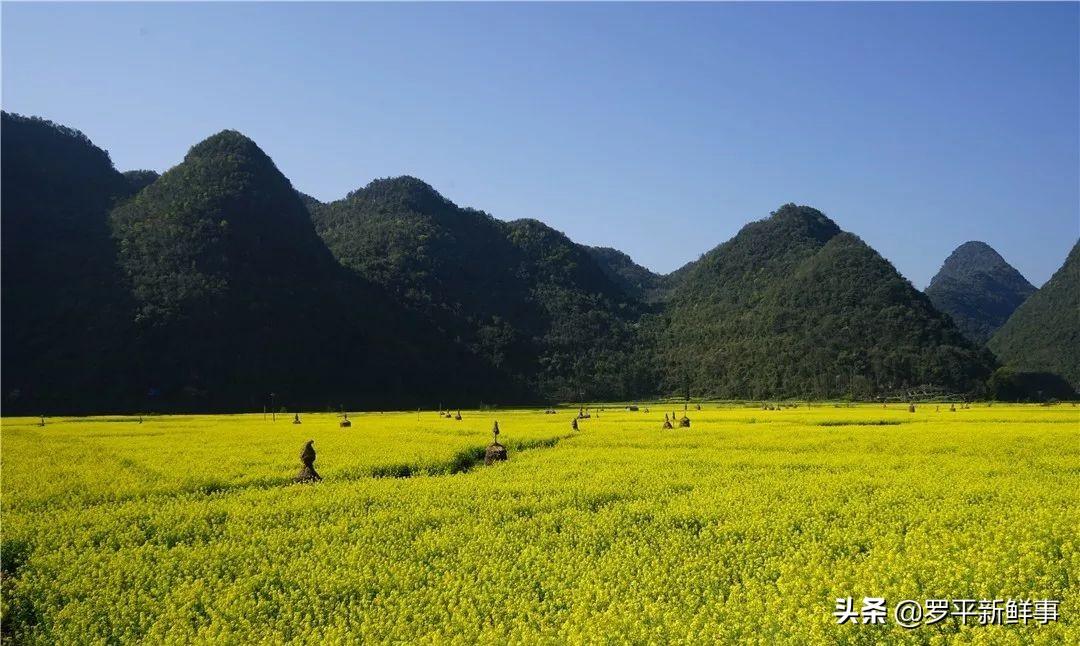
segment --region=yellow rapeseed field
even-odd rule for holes
[[[425,412],[351,414],[352,428],[339,428],[336,414],[302,414],[302,425],[255,415],[79,418],[6,418],[2,428],[3,637],[30,644],[129,643],[271,644],[284,642],[685,643],[1080,643],[1080,408],[975,404],[967,408],[826,404],[762,411],[761,406],[704,404],[687,412],[692,427],[662,431],[663,413],[683,415],[681,405],[649,404],[649,413],[608,405],[570,430],[575,409],[462,412],[461,422]],[[1057,620],[992,626],[954,617],[912,629],[897,626],[892,611],[901,600],[1059,600]],[[836,623],[837,599],[884,598],[889,611],[885,623]],[[300,448],[313,439],[322,483],[292,486]],[[479,461],[497,418],[511,459],[488,468]]]

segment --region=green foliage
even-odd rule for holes
[[[472,373],[470,362],[460,360],[453,345],[404,312],[374,286],[338,265],[316,234],[302,199],[265,153],[240,133],[224,131],[194,146],[182,162],[112,213],[121,262],[135,299],[134,371],[140,384],[186,406],[208,409],[264,405],[271,391],[296,405],[333,405],[345,401],[373,406],[429,400],[437,394],[460,396]],[[451,380],[453,369],[460,371],[461,381]]]
[[[608,278],[623,289],[626,293],[637,300],[650,304],[661,303],[667,300],[686,272],[688,265],[670,274],[664,275],[657,274],[634,262],[629,255],[610,247],[584,247]]]
[[[0,197],[2,220],[2,359],[3,403],[6,410],[38,410],[71,405],[81,397],[92,396],[106,400],[130,388],[120,367],[128,333],[126,311],[129,303],[121,283],[107,221],[108,209],[131,193],[127,182],[113,167],[108,154],[78,131],[40,119],[6,113],[2,113],[2,191]]]
[[[450,332],[530,398],[565,400],[632,397],[653,392],[655,385],[648,349],[642,347],[634,328],[642,308],[607,277],[586,251],[555,230],[537,221],[502,222],[482,212],[458,207],[418,179],[403,177],[376,181],[339,201],[311,209],[319,233],[342,264],[375,281]]]
[[[160,174],[152,170],[130,170],[123,173],[124,178],[126,179],[133,194],[138,192],[150,184],[157,180]]]
[[[1052,373],[1018,372],[1008,367],[1003,367],[996,370],[988,380],[987,397],[994,400],[1016,402],[1044,402],[1054,400],[1074,400],[1078,396],[1074,388],[1060,376]]]
[[[74,129],[3,114],[3,400],[8,411],[163,410],[234,410],[279,405],[387,407],[393,405],[641,398],[659,393],[753,398],[787,396],[866,398],[928,386],[949,392],[978,393],[993,367],[993,357],[973,346],[878,254],[813,208],[786,205],[769,219],[749,224],[735,238],[670,275],[658,277],[613,249],[583,247],[535,219],[504,222],[480,211],[459,207],[411,176],[379,180],[328,205],[295,190],[260,148],[238,132],[224,131],[194,146],[181,163],[160,176],[151,171],[115,172],[107,155]],[[1056,276],[1029,308],[1057,334],[1048,340],[1030,335],[998,341],[1003,356],[1023,370],[1077,370],[1076,270],[1069,289],[1055,297]],[[957,252],[938,282],[988,266],[1000,275],[998,264]]]
[[[1072,247],[1064,264],[1047,283],[1018,308],[1005,324],[991,339],[988,345],[1003,363],[1020,371],[1055,373],[1062,376],[1076,389],[1080,389],[1080,241]]]
[[[962,333],[977,345],[985,344],[996,330],[1000,328],[1014,311],[1036,290],[1019,272],[1010,265],[993,249],[984,243],[972,241],[965,243],[952,252],[926,290],[926,294],[937,309],[951,316]]]
[[[867,398],[926,385],[967,393],[979,389],[992,368],[992,358],[965,341],[951,322],[874,251],[813,208],[785,204],[768,219],[748,224],[735,238],[702,257],[672,298],[663,344],[671,392],[753,398],[785,396]]]

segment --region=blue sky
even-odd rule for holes
[[[922,289],[954,246],[971,239],[985,240],[1038,286],[1058,268],[1080,233],[1080,4],[667,4],[418,5],[348,4],[3,4],[2,9],[2,103],[5,110],[38,115],[78,128],[110,153],[118,169],[171,167],[196,142],[223,128],[236,128],[256,140],[299,189],[324,200],[337,199],[375,178],[409,173],[427,181],[455,202],[485,210],[502,219],[537,217],[581,242],[614,246],[656,271],[670,271],[733,236],[742,225],[789,201],[815,206],[875,247]]]

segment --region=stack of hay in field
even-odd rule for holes
[[[663,429],[668,430],[673,428],[672,423],[667,413],[665,413],[663,428]]]
[[[343,416],[343,418],[339,424],[340,427],[345,428],[351,427],[351,422],[348,418],[347,412]]]
[[[294,479],[294,483],[305,483],[319,481],[323,478],[316,472],[313,466],[316,457],[316,453],[313,447],[313,440],[309,440],[305,445],[300,455],[300,460],[302,464],[302,468]]]
[[[498,437],[500,433],[498,422],[495,421],[493,429],[493,442],[486,448],[484,461],[485,465],[489,466],[495,462],[500,461],[505,461],[509,458],[506,448],[498,442]]]
[[[683,417],[679,421],[679,427],[684,428],[690,428],[690,420],[684,412]]]

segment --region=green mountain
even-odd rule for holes
[[[150,184],[157,180],[160,174],[152,170],[130,170],[123,173],[124,178],[127,180],[132,194],[137,193]]]
[[[129,184],[114,168],[108,155],[78,131],[40,119],[6,113],[2,113],[0,213],[2,217],[2,359],[3,398],[5,410],[35,413],[70,404],[75,393],[91,393],[106,401],[127,389],[121,358],[127,334],[126,301],[115,262],[115,249],[108,227],[108,209],[131,194]]]
[[[662,303],[668,299],[681,280],[691,263],[667,275],[657,274],[633,261],[629,255],[611,247],[587,246],[585,248],[602,271],[628,294],[638,300],[648,304]]]
[[[652,389],[652,370],[636,338],[635,326],[642,308],[606,275],[583,248],[541,222],[526,220],[506,223],[477,210],[458,207],[421,181],[410,176],[375,181],[338,201],[312,207],[312,218],[320,235],[341,263],[382,286],[434,322],[532,398],[567,400],[629,397]]]
[[[929,387],[968,393],[980,389],[993,368],[992,357],[966,341],[948,317],[936,311],[926,296],[914,289],[886,260],[852,234],[843,232],[833,221],[812,208],[787,204],[766,219],[748,224],[731,240],[701,257],[672,297],[663,348],[671,389],[689,394],[757,398],[781,396],[833,397],[838,396],[872,397]]]
[[[1021,305],[989,341],[988,346],[1007,366],[1023,371],[1055,373],[1065,378],[1075,389],[1080,390],[1080,241],[1073,246],[1062,267],[1037,291]]]
[[[378,180],[340,200],[325,204],[297,191],[256,144],[235,131],[223,131],[192,147],[181,163],[159,176],[151,171],[116,172],[107,154],[78,132],[43,120],[4,114],[2,130],[2,370],[4,411],[8,414],[164,410],[253,410],[271,403],[292,408],[463,406],[484,403],[634,399],[674,393],[734,397],[872,397],[931,388],[956,393],[980,392],[994,366],[993,356],[965,339],[955,325],[870,248],[814,209],[789,204],[673,274],[657,276],[614,249],[584,247],[537,220],[500,221],[483,212],[457,206],[411,176]],[[1011,367],[997,372],[988,386],[996,397],[1034,399],[1070,392],[1045,371],[1059,372],[1077,384],[1077,252],[1075,247],[1065,267],[1014,314],[990,343]],[[953,255],[930,293],[945,292],[952,280],[978,285],[1018,284],[977,248]]]
[[[971,241],[958,246],[945,261],[939,272],[934,276],[925,292],[936,308],[952,317],[958,328],[971,340],[980,345],[985,344],[993,334],[1036,289],[992,248],[983,242]]]
[[[317,235],[301,198],[264,152],[240,133],[226,130],[194,146],[181,164],[171,169],[111,214],[120,260],[136,303],[134,318],[137,328],[130,347],[135,378],[162,399],[205,410],[241,406],[258,408],[276,392],[276,402],[335,407],[344,402],[369,406],[429,402],[440,393],[449,398],[465,395],[474,364],[418,320],[402,312],[382,290],[339,266]]]

